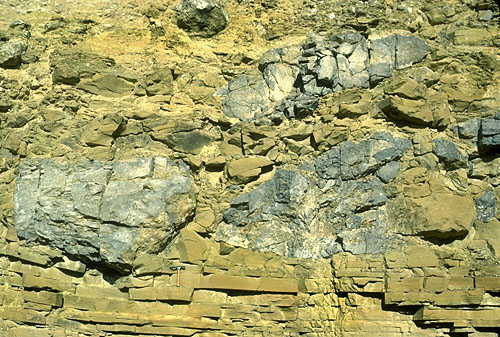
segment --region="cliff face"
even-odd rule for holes
[[[180,1],[4,1],[0,3],[0,335],[9,337],[116,336],[497,336],[500,325],[500,62],[499,7],[491,0],[431,1],[299,1],[277,0],[241,1],[184,0]]]

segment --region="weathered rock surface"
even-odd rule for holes
[[[156,157],[110,163],[93,161],[74,164],[59,164],[50,160],[28,160],[21,165],[16,187],[14,209],[16,216],[16,228],[19,236],[29,241],[44,242],[69,254],[92,262],[103,263],[116,268],[124,268],[132,262],[137,251],[160,252],[192,215],[195,205],[195,188],[190,176],[188,168],[163,157]]]
[[[4,42],[0,42],[0,67],[6,68],[10,68],[17,67],[21,64],[21,57],[26,53],[28,46],[27,42],[23,40],[11,40]]]
[[[339,144],[299,170],[277,170],[273,178],[263,183],[252,192],[238,196],[231,203],[231,208],[224,213],[224,221],[217,234],[217,239],[236,245],[263,251],[269,251],[289,257],[312,258],[328,257],[340,251],[346,251],[354,253],[378,253],[387,249],[390,235],[386,230],[387,216],[384,206],[388,200],[384,192],[384,185],[374,174],[391,163],[397,162],[411,146],[411,141],[403,138],[394,138],[388,133],[379,133],[359,143],[345,142]],[[395,168],[390,175],[397,175]]]
[[[231,81],[218,95],[225,96],[223,103],[225,115],[246,121],[259,120],[265,117],[271,120],[280,120],[283,116],[299,118],[312,114],[317,106],[318,97],[337,91],[356,87],[367,88],[370,84],[375,84],[384,78],[390,77],[394,70],[406,68],[422,60],[429,51],[429,46],[422,40],[416,37],[395,35],[384,39],[366,40],[360,33],[349,32],[335,35],[328,40],[312,36],[300,47],[289,47],[270,50],[264,54],[259,62],[260,76],[243,75]],[[369,54],[368,42],[371,46]]]
[[[0,45],[18,42],[11,65],[0,65],[0,335],[10,337],[115,336],[249,336],[339,336],[429,337],[444,336],[497,337],[500,323],[500,165],[495,116],[500,111],[499,8],[493,0],[433,1],[304,1],[274,0],[213,2],[209,1],[115,0],[32,1],[4,0],[0,2]],[[164,158],[170,168],[158,174],[156,158]],[[42,177],[36,187],[27,177]],[[21,187],[33,188],[17,199]]]
[[[22,58],[26,53],[29,45],[28,41],[31,35],[30,31],[31,25],[23,20],[16,20],[10,24],[6,34],[0,31],[0,68],[15,68],[21,66]]]
[[[179,27],[195,35],[198,35],[204,37],[210,37],[222,31],[226,26],[229,20],[227,12],[225,10],[220,4],[213,0],[181,0],[181,3],[178,8],[178,16],[177,23]]]
[[[498,153],[500,146],[500,114],[492,118],[485,118],[480,121],[479,136],[478,146],[482,150],[486,151],[490,151]]]
[[[440,194],[436,193],[422,198],[397,198],[393,201],[391,201],[389,206],[391,217],[397,226],[400,226],[401,233],[407,235],[418,235],[430,240],[437,239],[452,239],[456,237],[464,237],[469,231],[475,219],[475,215],[474,202],[470,196],[461,196],[450,193],[444,193]],[[450,212],[451,208],[455,211]]]

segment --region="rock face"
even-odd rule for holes
[[[4,68],[17,67],[21,64],[21,57],[27,52],[28,45],[25,41],[19,40],[12,40],[14,41],[0,42],[0,66]]]
[[[478,146],[481,150],[488,151],[498,152],[500,148],[500,114],[496,114],[495,118],[490,118],[482,119],[480,123],[479,134],[479,139]]]
[[[381,80],[390,76],[395,69],[404,69],[422,60],[429,51],[429,46],[422,40],[416,37],[395,35],[382,39],[367,40],[360,33],[349,32],[342,34],[334,35],[327,40],[312,36],[301,47],[286,47],[267,51],[259,61],[260,76],[243,75],[229,82],[227,87],[218,93],[225,98],[223,102],[225,115],[247,121],[267,119],[272,121],[280,120],[285,116],[292,118],[301,118],[311,114],[317,107],[318,97],[334,92],[355,87],[367,88],[370,84],[374,85]]]
[[[179,27],[195,35],[206,37],[210,37],[218,33],[224,29],[228,22],[228,14],[220,4],[212,0],[181,0],[181,4],[178,8],[178,16],[177,23]]]
[[[102,162],[84,162],[77,164],[58,164],[50,160],[28,160],[21,165],[16,187],[15,200],[16,227],[19,236],[29,241],[45,242],[70,254],[91,262],[103,263],[119,269],[124,268],[132,262],[137,251],[159,252],[170,242],[193,212],[195,205],[195,188],[189,174],[189,168],[162,157],[156,157],[110,163]]]
[[[388,248],[391,236],[387,231],[387,214],[385,208],[387,197],[384,192],[384,183],[393,179],[399,171],[399,160],[411,146],[411,141],[403,138],[394,138],[390,133],[379,133],[359,143],[351,142],[341,143],[317,158],[314,162],[303,165],[300,170],[277,170],[273,178],[262,184],[253,191],[235,198],[231,203],[231,208],[224,213],[225,224],[218,228],[217,239],[236,245],[262,251],[270,251],[284,256],[304,258],[325,258],[342,251],[354,253],[380,253]],[[385,179],[381,181],[376,175],[382,175]]]
[[[82,0],[34,1],[0,0],[0,337],[120,336],[265,337],[360,337],[498,337],[500,322],[500,178],[499,118],[500,104],[500,9],[494,0],[393,1],[187,0]]]

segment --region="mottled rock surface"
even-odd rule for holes
[[[90,161],[72,164],[60,164],[50,160],[29,160],[22,163],[16,185],[15,200],[16,228],[19,236],[29,241],[43,242],[87,261],[102,263],[117,268],[124,268],[132,262],[137,251],[154,253],[161,251],[176,234],[192,214],[195,206],[195,189],[187,167],[162,157],[156,157],[125,161],[118,161],[113,163]]]
[[[354,253],[380,253],[390,246],[391,236],[387,229],[387,214],[385,208],[387,197],[384,192],[384,183],[374,174],[392,163],[397,163],[410,147],[412,142],[407,139],[393,137],[388,133],[379,133],[359,143],[353,142],[343,142],[326,152],[311,163],[306,164],[297,170],[277,170],[273,178],[247,194],[240,195],[231,202],[231,208],[224,213],[224,221],[217,234],[217,239],[236,245],[258,250],[273,252],[284,256],[304,258],[325,258],[342,251]],[[398,171],[390,173],[391,179],[397,175]]]
[[[215,35],[225,28],[229,19],[227,13],[221,5],[215,1],[211,0],[181,0],[181,3],[178,8],[178,16],[177,23],[179,27],[191,33],[204,37],[209,37]]]
[[[497,136],[500,106],[499,7],[494,0],[393,1],[237,0],[91,0],[1,0],[0,5],[0,267],[0,335],[8,337],[157,336],[271,336],[498,337],[500,310],[500,160]]]
[[[500,114],[496,114],[495,118],[488,118],[480,120],[479,136],[479,140],[478,145],[481,150],[488,151],[492,151],[497,153],[500,149]]]
[[[267,119],[280,120],[283,115],[290,118],[301,118],[313,113],[317,106],[318,97],[341,90],[358,87],[367,88],[371,83],[375,84],[384,78],[390,77],[394,70],[406,68],[422,60],[429,51],[429,46],[422,40],[416,37],[395,35],[384,39],[367,40],[360,34],[352,31],[342,34],[336,34],[325,40],[313,35],[299,47],[290,47],[268,50],[259,61],[259,68],[262,74],[258,76],[243,75],[228,83],[228,87],[218,93],[225,97],[223,102],[225,115],[246,121]],[[371,46],[369,54],[368,42]]]

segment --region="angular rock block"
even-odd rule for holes
[[[196,188],[191,179],[188,167],[182,163],[176,163],[164,157],[155,157],[110,163],[93,161],[69,164],[60,164],[50,160],[27,160],[20,167],[14,199],[15,225],[19,236],[29,241],[44,242],[69,254],[80,257],[88,261],[103,263],[116,268],[126,268],[134,259],[137,252],[160,252],[177,233],[194,211]]]
[[[488,118],[480,120],[480,124],[478,142],[478,146],[481,151],[492,152],[498,154],[500,147],[500,113],[494,118]]]
[[[28,44],[27,41],[19,39],[11,40],[5,42],[0,42],[0,67],[5,68],[11,68],[18,67],[21,63],[21,58],[26,52],[28,48]]]

